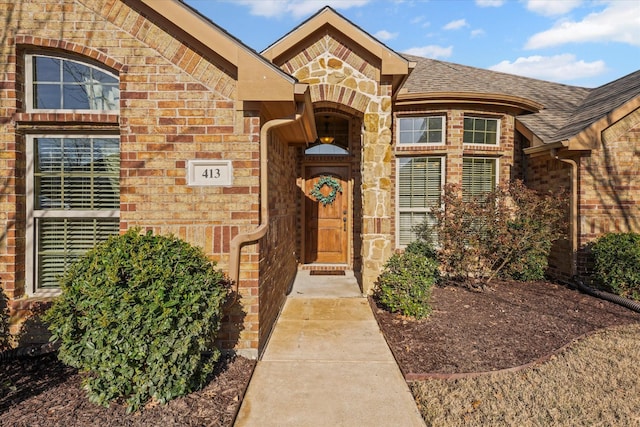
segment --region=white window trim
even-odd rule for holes
[[[33,56],[45,57],[75,62],[98,70],[119,80],[119,76],[106,69],[70,56],[62,54],[56,55],[35,52],[25,53],[25,88],[25,100],[26,106],[25,111],[28,113],[68,113],[111,114],[120,115],[120,109],[113,110],[91,109],[41,109],[33,108]]]
[[[27,295],[41,297],[56,296],[60,294],[60,289],[38,289],[36,273],[36,259],[38,251],[36,229],[35,223],[37,218],[120,218],[120,209],[110,210],[36,210],[34,201],[35,189],[34,175],[35,167],[34,139],[39,138],[114,138],[114,134],[31,134],[26,136],[26,161],[27,165],[26,174],[26,221],[25,244],[25,286]]]
[[[397,119],[396,144],[396,147],[423,147],[442,146],[446,145],[446,141],[447,137],[446,132],[447,125],[446,127],[447,116],[443,114],[441,115],[436,114],[434,115],[425,115],[403,116],[398,116]],[[403,119],[415,119],[418,118],[442,118],[442,126],[441,130],[442,134],[442,140],[437,143],[400,143],[400,121]]]
[[[432,209],[426,208],[412,208],[400,209],[400,196],[399,185],[400,163],[401,159],[408,158],[436,158],[440,160],[440,185],[441,195],[443,195],[446,181],[445,177],[446,167],[446,156],[435,156],[421,155],[419,156],[405,156],[396,159],[396,168],[395,199],[395,214],[396,218],[395,223],[395,245],[396,249],[404,249],[408,245],[400,244],[400,212],[419,212],[430,213]]]
[[[472,147],[500,147],[501,129],[501,119],[494,117],[487,117],[472,115],[464,115],[463,120],[463,139],[464,137],[464,118],[479,119],[492,120],[496,120],[496,144],[491,144],[469,143],[462,143],[466,147],[474,146]]]

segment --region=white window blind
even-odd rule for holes
[[[36,221],[38,233],[37,263],[38,277],[38,288],[45,289],[58,287],[58,277],[62,275],[69,266],[99,242],[105,240],[112,235],[119,234],[119,220],[110,218],[90,219],[62,219],[40,218]]]
[[[398,244],[404,246],[416,239],[414,228],[425,221],[434,221],[430,213],[432,208],[440,204],[442,185],[442,165],[443,159],[439,157],[416,157],[414,158],[402,158],[398,160],[397,188],[398,196],[398,222],[397,226]]]
[[[468,198],[483,195],[493,191],[496,185],[496,166],[497,160],[489,158],[476,158],[471,157],[463,159],[463,174],[462,179],[463,195]]]
[[[31,136],[28,154],[30,161],[29,191],[31,195],[29,210],[33,225],[29,234],[33,240],[30,266],[34,273],[30,273],[36,289],[50,289],[58,286],[57,278],[76,260],[99,242],[119,232],[120,175],[120,157],[119,138],[112,136]]]

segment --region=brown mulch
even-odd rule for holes
[[[107,408],[90,403],[81,387],[81,378],[74,369],[67,367],[58,361],[53,354],[38,357],[0,362],[0,426],[47,426],[99,426],[103,427],[128,426],[231,426],[256,362],[239,356],[221,359],[211,381],[202,389],[187,396],[173,400],[164,405],[148,405],[145,409],[133,414],[126,414],[126,408],[122,405],[113,403]]]
[[[640,322],[640,314],[616,304],[590,296],[564,286],[543,281],[530,283],[500,281],[492,284],[490,289],[480,292],[461,287],[437,287],[433,289],[432,302],[433,312],[427,319],[415,321],[373,306],[379,324],[406,378],[415,379],[428,376],[423,374],[452,374],[485,372],[513,368],[535,362],[554,353],[574,340],[601,328]],[[451,377],[451,375],[432,375],[436,377]]]

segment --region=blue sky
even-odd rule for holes
[[[579,86],[596,87],[640,69],[640,1],[636,0],[329,0],[184,0],[191,6],[250,47],[259,52],[277,40],[323,7],[328,5],[397,52],[404,52],[445,61]]]

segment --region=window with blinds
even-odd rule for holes
[[[463,159],[463,170],[462,181],[463,197],[470,198],[477,196],[481,196],[494,190],[497,182],[497,159],[491,158],[481,158],[469,157]]]
[[[397,239],[399,246],[405,246],[417,238],[413,228],[426,221],[433,223],[434,219],[430,213],[433,207],[440,205],[443,179],[443,159],[439,157],[415,157],[398,159],[397,168]]]
[[[30,148],[28,154],[30,164],[28,186],[31,199],[28,206],[32,220],[32,230],[29,234],[34,238],[31,263],[36,290],[50,289],[58,286],[57,279],[73,262],[99,242],[119,232],[120,168],[120,155],[119,138],[111,136],[40,136],[34,135],[29,137]]]
[[[398,118],[398,145],[406,145],[410,144],[417,145],[444,144],[445,126],[445,116],[429,116],[427,117],[404,117]]]
[[[463,143],[468,144],[497,145],[499,140],[498,133],[499,125],[499,120],[494,118],[489,118],[467,117],[464,118],[464,122]]]

